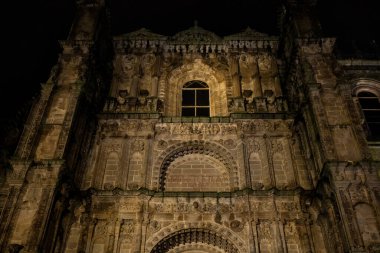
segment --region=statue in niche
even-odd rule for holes
[[[254,72],[257,72],[257,69],[255,65],[256,65],[253,56],[246,54],[242,54],[239,58],[239,64],[241,77],[241,81],[242,89],[245,90],[252,90],[252,82],[253,80]]]
[[[262,91],[261,86],[258,66],[256,58],[252,55],[248,54],[241,54],[239,58],[239,65],[241,76],[241,81],[243,92],[243,96],[245,99],[246,109],[252,111],[253,107],[252,103],[254,98],[262,96]]]
[[[138,80],[139,71],[138,70],[138,61],[137,56],[133,55],[122,55],[124,56],[119,56],[117,60],[116,66],[115,66],[117,74],[115,76],[115,80],[118,84],[118,86],[117,90],[122,90],[127,92],[129,96],[134,96],[131,94],[135,93],[132,90],[135,82]]]
[[[276,73],[273,59],[272,58],[269,54],[263,54],[259,56],[258,66],[259,66],[260,73],[262,77],[272,76]]]
[[[267,54],[263,54],[259,56],[259,58],[258,65],[261,78],[262,91],[263,90],[271,90],[274,92],[274,96],[281,96],[282,92],[281,91],[278,74],[277,65],[276,61],[275,60],[271,55]]]
[[[141,71],[142,73],[139,85],[139,89],[140,91],[138,95],[144,98],[148,96],[150,93],[150,87],[152,83],[152,77],[154,73],[154,67],[156,59],[154,55],[152,54],[146,54],[142,56],[141,61]]]
[[[124,73],[124,74],[128,75],[133,74],[134,71],[135,73],[135,70],[137,62],[137,57],[133,55],[126,55],[122,57],[122,69]]]
[[[152,54],[146,54],[142,56],[142,65],[144,72],[144,74],[146,74],[150,72],[152,72],[153,69],[152,68],[156,60],[156,57]]]

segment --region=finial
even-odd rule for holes
[[[198,26],[198,20],[194,20],[194,27],[197,28]]]

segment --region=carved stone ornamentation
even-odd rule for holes
[[[133,240],[135,232],[135,223],[133,220],[129,219],[125,220],[124,219],[120,229],[120,236],[126,240],[127,242],[131,242]]]
[[[273,238],[272,235],[272,230],[271,223],[267,221],[266,221],[259,223],[259,230],[258,232],[261,240],[262,239],[271,240]]]
[[[230,222],[230,226],[233,231],[235,232],[239,232],[243,230],[244,229],[244,225],[241,221],[237,220],[234,220]]]
[[[314,1],[287,1],[280,13],[280,37],[267,35],[248,28],[238,33],[222,37],[197,25],[171,36],[156,34],[146,29],[111,37],[106,0],[81,0],[78,4],[78,13],[67,40],[62,42],[62,53],[33,106],[9,166],[0,166],[0,252],[55,252],[185,253],[314,252],[380,252],[379,209],[380,192],[378,143],[365,136],[372,126],[371,116],[380,94],[379,62],[372,59],[342,59],[335,54],[333,38],[317,38],[320,33],[317,20],[312,17]],[[361,99],[372,106],[369,110],[362,110]]]
[[[145,146],[144,142],[141,140],[135,140],[131,145],[131,149],[134,151],[139,152],[143,151]]]

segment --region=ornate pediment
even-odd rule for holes
[[[272,37],[266,34],[258,32],[259,31],[254,30],[249,27],[247,27],[244,31],[224,37],[224,40],[261,40],[272,39],[275,37]]]
[[[160,34],[154,33],[149,30],[145,28],[142,28],[138,30],[130,33],[128,33],[115,37],[117,39],[138,40],[165,40],[168,38],[165,36]]]
[[[183,43],[201,44],[206,43],[220,43],[222,39],[215,34],[196,25],[192,27],[186,30],[180,32],[176,34],[172,37],[172,40],[176,42]]]

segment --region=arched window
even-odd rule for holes
[[[380,141],[380,98],[373,93],[369,91],[364,90],[358,92],[357,95],[358,101],[360,105],[365,121],[364,123],[365,129],[367,133],[367,139],[370,141]]]
[[[207,84],[201,81],[195,80],[186,83],[182,89],[182,116],[187,117],[185,116],[194,117],[210,117],[210,105],[209,88]]]

